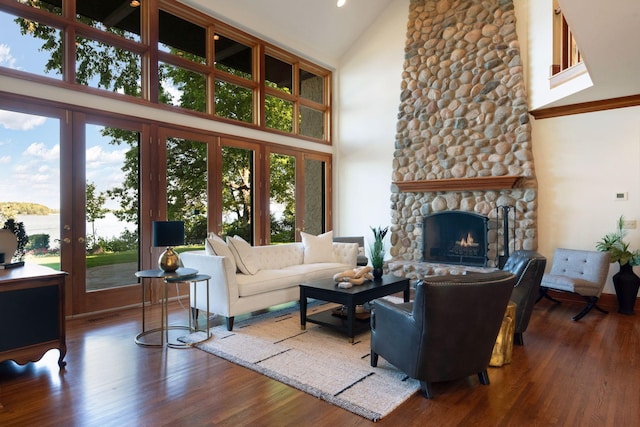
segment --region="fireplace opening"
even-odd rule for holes
[[[423,218],[423,262],[431,262],[477,266],[486,266],[488,261],[488,217],[469,212],[453,211],[448,211],[428,215]]]

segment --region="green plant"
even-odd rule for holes
[[[620,216],[618,220],[617,231],[606,234],[596,245],[596,250],[604,252],[609,252],[611,263],[618,262],[622,265],[629,264],[632,266],[640,265],[640,251],[638,250],[631,251],[629,248],[629,243],[624,241],[624,237],[626,236],[626,230],[623,228],[624,224],[624,217]]]
[[[16,236],[17,240],[17,248],[14,257],[21,261],[24,259],[25,253],[25,248],[29,241],[29,238],[26,232],[23,222],[17,222],[11,218],[5,221],[3,228],[9,230]]]
[[[370,244],[370,253],[371,263],[373,268],[383,268],[384,255],[385,251],[384,244],[383,240],[386,235],[388,231],[388,227],[383,227],[379,226],[376,228],[370,227],[372,231],[374,236],[374,240],[372,244]]]

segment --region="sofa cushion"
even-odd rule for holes
[[[209,233],[209,235],[205,242],[205,251],[207,255],[223,256],[229,258],[233,266],[233,270],[237,269],[235,258],[232,252],[225,241],[216,234],[214,233]]]
[[[246,297],[263,294],[266,297],[270,292],[292,288],[293,287],[298,288],[298,285],[304,281],[304,276],[294,271],[290,271],[286,269],[268,270],[259,270],[255,275],[236,274],[236,278],[238,283],[238,292],[240,297]]]
[[[228,237],[226,242],[234,257],[238,268],[242,273],[252,275],[256,274],[260,269],[259,263],[257,258],[253,252],[252,246],[242,238],[239,236]]]
[[[335,262],[335,257],[333,249],[333,232],[330,231],[323,234],[316,236],[304,232],[300,232],[304,249],[304,256],[303,260],[304,264]]]

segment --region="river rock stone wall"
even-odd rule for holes
[[[446,210],[459,210],[473,212],[490,217],[489,256],[491,266],[503,250],[501,227],[503,212],[495,207],[512,205],[509,226],[516,233],[509,237],[510,249],[537,249],[537,193],[526,92],[517,34],[513,0],[411,0],[410,4],[404,67],[393,164],[391,207],[391,255],[393,260],[422,261],[422,216]],[[446,191],[404,192],[394,183],[404,181],[463,179],[494,176],[519,176],[517,188],[485,191]]]

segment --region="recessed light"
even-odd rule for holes
[[[343,7],[345,5],[346,1],[347,0],[338,0],[337,3],[337,7]]]

